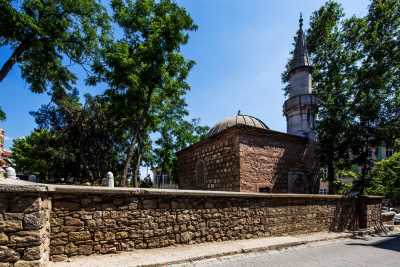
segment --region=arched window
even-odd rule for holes
[[[198,187],[200,189],[206,189],[207,183],[207,174],[206,165],[203,160],[199,160],[196,164],[195,171],[195,179],[196,187]]]

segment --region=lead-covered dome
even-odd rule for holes
[[[207,135],[208,137],[216,135],[223,131],[227,129],[235,126],[240,125],[258,128],[265,129],[269,129],[267,125],[262,121],[259,119],[249,115],[245,115],[238,112],[239,113],[235,116],[229,117],[218,123],[213,127],[210,129]]]

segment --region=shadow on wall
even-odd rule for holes
[[[276,164],[276,169],[272,177],[273,185],[272,192],[281,193],[309,193],[318,194],[319,190],[319,178],[318,174],[319,170],[319,165],[315,155],[315,149],[314,145],[308,143],[304,145],[299,143],[293,144],[290,141],[287,145],[283,146],[283,153]]]
[[[334,211],[333,220],[331,226],[329,230],[331,231],[338,232],[346,230],[356,230],[359,224],[359,216],[355,213],[357,209],[356,205],[358,204],[356,199],[347,199],[347,201],[342,201],[340,200],[336,201],[336,205]]]

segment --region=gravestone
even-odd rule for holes
[[[110,170],[108,173],[107,171],[106,177],[107,178],[103,179],[103,186],[112,187],[114,187],[114,176],[112,172]]]
[[[8,179],[18,179],[16,175],[16,173],[15,169],[11,167],[7,167],[6,170],[6,175]]]

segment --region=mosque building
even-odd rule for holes
[[[287,123],[287,133],[271,130],[261,119],[238,112],[235,116],[223,120],[210,129],[206,138],[177,153],[177,178],[180,189],[232,191],[251,192],[294,193],[318,193],[319,187],[318,171],[319,167],[315,155],[315,139],[316,135],[314,129],[315,116],[318,104],[318,99],[313,93],[311,73],[312,68],[307,52],[304,33],[302,27],[303,22],[301,17],[293,57],[290,63],[289,74],[288,99],[283,103],[283,110]]]

